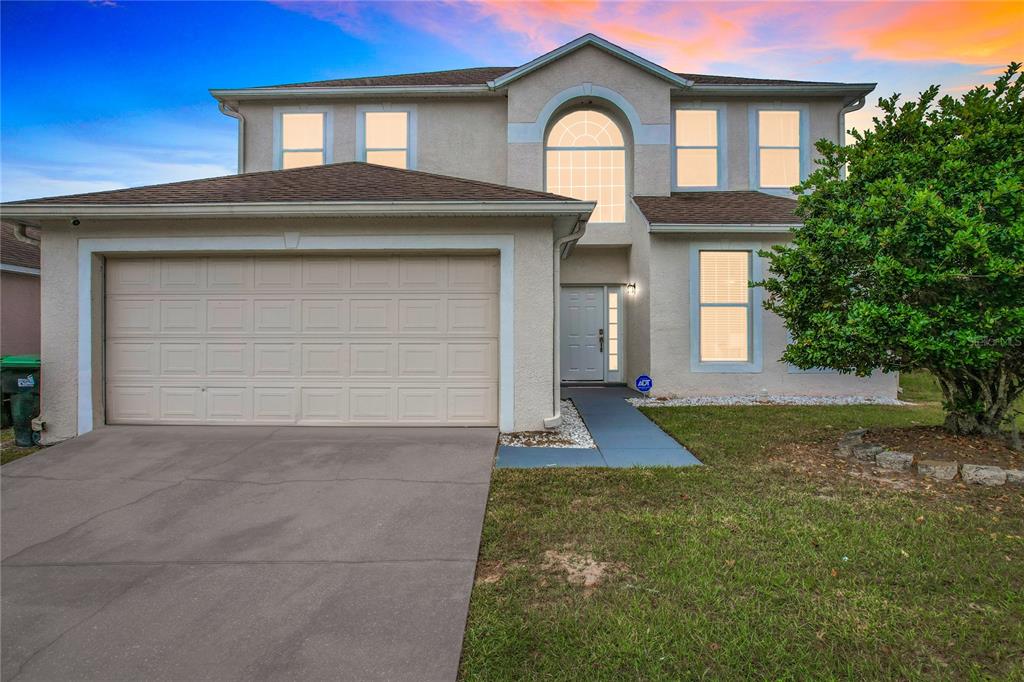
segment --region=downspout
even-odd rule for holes
[[[857,111],[864,107],[866,100],[866,96],[863,96],[841,107],[838,117],[838,134],[837,141],[840,146],[845,146],[845,137],[846,133],[845,118],[846,114]]]
[[[29,236],[26,231],[28,225],[20,222],[13,222],[14,227],[13,232],[16,239],[27,244],[37,247],[40,247],[40,240]]]
[[[564,249],[568,255],[568,246],[582,237],[586,229],[586,220],[578,219],[572,231],[565,236],[555,240],[553,251],[553,300],[554,304],[553,331],[553,415],[543,420],[544,428],[554,428],[560,425],[562,419],[560,409],[561,399],[560,376],[560,264]]]
[[[237,173],[242,174],[245,168],[244,140],[245,124],[245,120],[237,106],[232,106],[222,100],[219,104],[219,109],[223,114],[236,119],[238,124]]]

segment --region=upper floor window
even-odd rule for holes
[[[796,110],[757,109],[756,126],[756,166],[757,170],[755,188],[772,189],[787,189],[799,183],[802,177],[802,111]]]
[[[362,112],[362,138],[361,142],[362,160],[370,163],[404,169],[412,168],[410,148],[410,112],[406,110],[368,110]]]
[[[282,113],[280,120],[280,155],[279,168],[286,169],[325,164],[326,159],[325,150],[325,114],[321,112],[304,113]]]
[[[721,189],[724,184],[725,161],[722,152],[724,141],[720,128],[724,124],[723,111],[717,107],[703,107],[699,108],[676,108],[674,118],[674,186],[680,189]]]
[[[617,223],[625,221],[625,145],[621,130],[609,116],[599,111],[586,109],[573,111],[563,115],[552,127],[546,139],[546,189],[550,192],[597,203],[590,222],[599,223]]]

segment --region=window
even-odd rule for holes
[[[365,111],[364,116],[364,160],[370,163],[404,169],[410,168],[409,155],[409,111]]]
[[[616,223],[625,221],[625,148],[622,132],[613,120],[605,114],[594,110],[577,110],[566,114],[555,123],[548,135],[546,145],[546,191],[588,201],[595,201],[597,205],[591,219],[592,223]]]
[[[280,157],[279,168],[286,169],[325,164],[325,115],[321,112],[313,113],[281,113],[280,134]]]
[[[607,355],[608,371],[612,373],[619,371],[619,328],[620,324],[619,309],[619,290],[611,287],[608,291],[608,306]]]
[[[788,110],[757,110],[757,158],[758,178],[757,187],[769,189],[788,189],[801,181],[801,112]]]
[[[717,251],[701,250],[699,256],[699,292],[700,362],[721,362],[746,363],[751,361],[751,293],[749,288],[751,255],[750,251]]]
[[[722,112],[719,108],[708,108],[692,109],[680,108],[675,110],[674,123],[674,151],[675,187],[683,189],[690,188],[717,189],[722,186],[722,178],[725,169],[720,146],[725,141],[721,139],[720,128]]]

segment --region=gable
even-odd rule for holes
[[[684,77],[593,34],[586,34],[511,71],[489,82],[489,86],[496,89],[504,87],[521,78],[580,50],[591,48],[603,52],[655,77],[663,80],[673,87],[686,88],[692,86],[693,82]]]

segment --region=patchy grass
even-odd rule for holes
[[[900,375],[900,399],[917,403],[933,403],[940,406],[942,398],[941,391],[935,378],[928,371],[919,371]],[[1024,430],[1024,395],[1014,403],[1017,411],[1016,420],[1019,428]]]
[[[20,447],[15,444],[13,428],[0,430],[0,465],[6,464],[10,462],[31,454],[41,449],[42,446]]]
[[[825,459],[840,433],[851,428],[940,424],[943,415],[936,404],[910,406],[646,408],[645,412],[710,466],[681,469],[631,469],[495,470],[482,541],[480,566],[486,568],[474,587],[461,671],[463,679],[737,679],[1024,678],[1024,497],[1019,488],[889,488],[847,476],[805,471],[788,465],[779,454],[798,448]],[[552,553],[570,554],[617,568],[588,590],[551,566]]]

